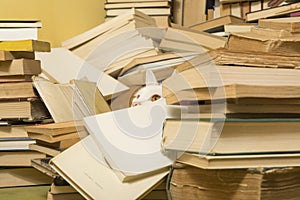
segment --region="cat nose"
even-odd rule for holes
[[[142,104],[139,102],[133,102],[132,105],[132,107],[138,106]]]

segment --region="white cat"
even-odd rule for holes
[[[155,77],[155,76],[151,70],[147,70],[146,73],[146,85],[137,91],[133,96],[133,97],[131,105],[132,107],[141,105],[146,104],[157,101],[157,100],[161,99],[162,95],[162,85],[158,83]]]

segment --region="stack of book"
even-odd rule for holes
[[[228,169],[224,170],[207,170],[201,169],[187,165],[177,164],[173,172],[170,184],[170,191],[172,195],[172,199],[198,199],[200,198],[206,200],[216,199],[245,200],[259,199],[263,200],[272,199],[297,199],[299,196],[299,168],[254,169],[240,169],[232,170]]]
[[[82,122],[78,121],[67,121],[69,122],[52,123],[46,124],[42,124],[27,126],[25,128],[29,137],[35,139],[36,143],[29,145],[29,149],[45,154],[48,157],[44,158],[39,158],[31,159],[31,166],[45,175],[54,180],[47,195],[47,199],[75,199],[85,199],[65,181],[59,175],[49,164],[50,161],[53,157],[58,155],[62,152],[76,143],[80,141],[80,137],[84,137],[86,134]]]
[[[209,52],[205,55],[200,55],[183,64],[176,66],[177,74],[163,81],[163,94],[168,104],[176,104],[186,108],[182,114],[181,118],[167,119],[163,130],[163,146],[165,151],[178,153],[177,161],[185,165],[174,169],[170,189],[172,196],[176,199],[194,198],[213,199],[227,198],[234,199],[273,199],[283,195],[285,199],[293,199],[298,197],[299,183],[291,180],[299,176],[300,150],[298,144],[300,139],[297,134],[299,128],[299,118],[300,86],[297,56],[298,58],[300,53],[298,40],[297,19],[263,19],[258,22],[259,26],[246,33],[234,33],[229,36],[225,49]],[[283,187],[292,189],[290,194],[284,194]],[[292,57],[291,63],[280,64]],[[244,55],[243,59],[238,59],[237,55]],[[223,53],[227,54],[222,59]],[[210,55],[211,60],[206,59]]]
[[[80,140],[80,136],[83,136],[84,129],[81,121],[70,121],[68,122],[54,123],[46,124],[42,124],[30,126],[26,126],[25,128],[29,137],[35,139],[36,143],[34,144],[30,144],[29,147],[30,149],[38,151],[53,157],[57,155]]]
[[[106,11],[106,20],[110,20],[110,19],[123,13],[133,8],[134,8],[154,18],[159,25],[163,27],[167,27],[168,25],[169,19],[172,15],[171,10],[172,1],[170,0],[107,0],[104,6],[104,7]]]
[[[31,185],[50,184],[51,178],[45,176],[31,166],[30,160],[34,158],[43,158],[47,155],[39,152],[30,150],[29,145],[34,144],[36,140],[29,138],[24,128],[29,123],[38,123],[52,119],[40,98],[36,93],[32,81],[31,77],[41,73],[41,66],[40,61],[35,59],[35,51],[41,51],[45,52],[50,51],[50,43],[37,40],[37,29],[41,23],[37,21],[0,21],[0,69],[0,125],[0,163],[1,187],[27,186]]]
[[[107,22],[100,25],[82,34],[76,36],[62,43],[62,46],[70,50],[75,54],[82,58],[95,67],[116,78],[122,68],[133,59],[155,55],[159,53],[157,50],[157,45],[163,36],[163,32],[161,29],[157,28],[155,20],[149,16],[137,10],[132,9]]]

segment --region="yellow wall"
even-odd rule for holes
[[[59,47],[62,41],[66,40],[104,22],[104,18],[105,14],[104,9],[104,4],[105,0],[1,0],[0,3],[1,10],[0,15],[0,19],[36,19],[41,20],[43,27],[39,31],[39,39],[42,40],[51,42],[51,47]]]

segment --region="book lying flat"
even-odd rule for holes
[[[173,171],[170,182],[170,192],[173,199],[199,199],[203,200],[218,199],[242,200],[265,199],[296,199],[300,196],[299,187],[299,179],[300,175],[298,167],[269,168],[235,169],[202,169],[178,163],[176,163],[176,167]]]
[[[56,136],[74,132],[79,131],[84,129],[82,121],[68,121],[66,122],[55,123],[45,124],[41,124],[30,126],[26,126],[25,128],[27,132],[43,134],[54,136]]]
[[[226,46],[229,50],[244,51],[254,51],[265,52],[280,53],[299,54],[299,48],[300,41],[299,37],[295,36],[284,37],[280,38],[276,36],[264,35],[251,32],[247,32],[243,33],[233,33],[229,35],[228,40]]]
[[[287,17],[285,18],[266,19],[260,19],[258,22],[259,27],[265,28],[269,28],[279,30],[285,30],[292,33],[296,33],[300,32],[300,17]]]
[[[24,100],[20,101],[18,98],[17,100],[11,101],[0,101],[0,118],[5,119],[13,119],[17,120],[21,119],[34,120],[39,120],[46,119],[50,117],[48,112],[42,102],[38,99]]]
[[[0,28],[0,41],[4,41],[21,40],[38,40],[38,29],[36,28]]]
[[[0,188],[7,187],[28,186],[51,184],[52,180],[52,178],[48,176],[45,175],[34,168],[30,167],[22,168],[16,168],[0,169]]]
[[[80,138],[71,138],[73,139],[69,139],[61,140],[57,142],[51,143],[40,140],[37,140],[36,138],[36,144],[44,147],[55,149],[65,150],[66,149],[78,142],[80,141]]]
[[[29,59],[35,59],[35,55],[34,52],[18,51],[0,51],[0,61],[2,61],[18,59],[24,58]]]
[[[179,91],[183,91],[194,89],[205,89],[210,88],[210,96],[217,94],[217,89],[224,90],[222,96],[228,96],[234,93],[232,89],[230,92],[229,88],[240,87],[251,87],[249,86],[260,88],[270,88],[274,87],[274,90],[266,93],[265,96],[259,96],[263,93],[257,90],[257,97],[267,97],[268,93],[273,96],[278,95],[278,97],[284,98],[276,89],[284,91],[287,96],[290,91],[290,95],[285,97],[290,98],[297,93],[295,93],[300,83],[300,79],[297,78],[298,70],[290,69],[280,69],[248,67],[217,65],[210,64],[208,65],[198,65],[193,60],[189,60],[191,68],[174,75],[163,81],[163,96]],[[240,91],[245,95],[251,93],[251,90]],[[295,89],[294,91],[290,90],[284,90],[284,87],[290,87]],[[255,91],[252,89],[254,96]],[[227,85],[228,89],[226,89]]]
[[[197,24],[191,26],[190,28],[200,31],[211,32],[215,32],[224,31],[224,25],[232,23],[242,23],[244,20],[238,17],[230,15],[225,15],[227,16],[221,16],[221,17],[210,20]]]
[[[268,52],[240,51],[230,50],[222,48],[212,51],[209,52],[213,60],[213,62],[219,65],[235,65],[259,67],[284,68],[300,68],[300,59],[299,54],[294,54],[278,53]]]
[[[28,136],[35,139],[44,141],[49,143],[53,143],[58,142],[62,140],[73,139],[77,139],[79,138],[81,133],[79,132],[74,132],[60,135],[56,136],[54,136],[43,134],[27,132]]]
[[[299,119],[225,119],[214,119],[202,120],[198,118],[188,119],[181,118],[183,119],[168,119],[165,124],[163,134],[163,146],[165,150],[170,150],[182,152],[189,152],[203,154],[221,154],[255,154],[286,152],[298,152],[300,149],[298,145],[299,139],[297,135],[297,131],[299,128]]]
[[[40,152],[53,157],[56,156],[62,152],[63,151],[59,149],[49,148],[49,147],[36,144],[31,144],[30,146],[29,144],[29,149]]]
[[[284,101],[289,102],[290,99],[294,99],[299,98],[299,93],[300,87],[296,86],[261,86],[257,85],[255,86],[251,85],[235,84],[231,84],[233,85],[228,85],[224,87],[219,87],[208,90],[207,88],[200,88],[177,91],[174,93],[167,89],[163,89],[163,96],[165,97],[168,104],[177,104],[180,102],[193,102],[209,100],[232,99],[245,99],[243,98],[252,99],[265,99],[265,102],[272,101],[275,99],[279,99],[280,101]]]
[[[32,82],[28,81],[26,82],[16,82],[0,83],[0,98],[1,100],[8,99],[17,99],[32,98],[36,97],[35,92],[34,94],[33,86]]]
[[[186,164],[200,168],[205,169],[226,169],[249,168],[259,168],[263,167],[267,168],[282,167],[298,167],[299,163],[300,153],[290,154],[273,154],[251,155],[239,155],[217,156],[206,156],[194,154],[189,154],[185,153],[177,161],[181,163]]]
[[[27,51],[31,52],[33,51],[46,52],[50,52],[50,43],[48,42],[36,40],[20,40],[18,41],[1,41],[0,44],[0,50],[9,51]]]
[[[23,59],[13,59],[15,60],[4,61],[0,61],[0,67],[1,69],[0,74],[0,78],[1,76],[20,75],[36,75],[41,73],[41,64],[39,60]]]
[[[23,125],[9,125],[5,126],[0,126],[0,138],[13,138],[24,137],[28,137],[27,133]]]
[[[25,138],[0,138],[0,151],[9,150],[29,150],[30,143],[31,144],[35,144],[35,140],[27,137],[23,137]]]
[[[0,162],[0,166],[31,166],[31,159],[38,158],[44,158],[47,156],[44,154],[39,152],[28,150],[23,150],[19,151],[0,151],[0,158],[1,156]]]
[[[24,81],[22,82],[28,81],[32,81],[31,77],[33,76],[31,75],[9,75],[5,76],[0,76],[0,83],[16,82],[20,82]]]
[[[291,13],[300,11],[300,3],[296,2],[298,3],[289,4],[272,8],[266,9],[260,11],[252,12],[246,14],[246,21],[253,21],[264,18],[274,17],[283,15]]]
[[[126,199],[130,200],[135,199],[139,199],[161,181],[168,173],[168,171],[163,171],[148,177],[131,182],[122,183],[111,168],[107,165],[92,137],[89,136],[84,139],[51,160],[50,165],[82,195],[87,199]],[[99,155],[92,155],[98,151]]]

